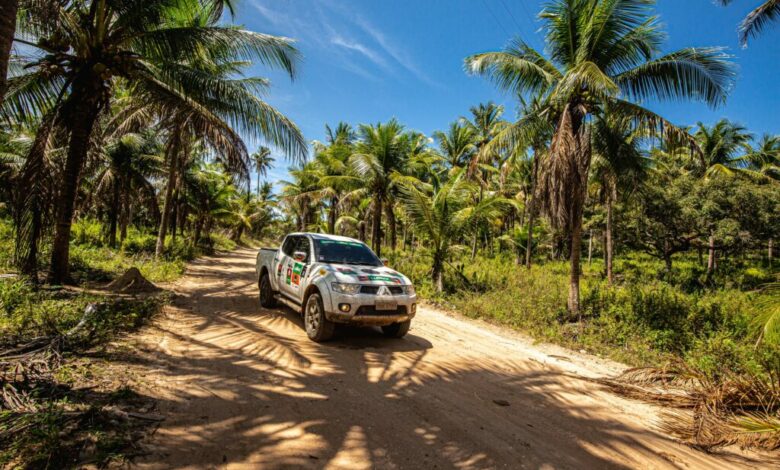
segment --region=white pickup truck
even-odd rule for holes
[[[257,255],[256,268],[261,306],[272,309],[280,302],[303,314],[306,333],[310,339],[319,343],[332,337],[336,322],[364,326],[380,326],[385,335],[400,338],[408,332],[411,320],[415,315],[417,298],[414,287],[407,277],[387,267],[365,243],[351,238],[314,233],[293,233],[286,236],[280,249],[262,248]]]

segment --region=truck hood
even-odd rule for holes
[[[396,271],[387,267],[340,265],[335,266],[331,265],[323,268],[331,272],[337,282],[371,285],[386,285],[390,284],[403,285],[408,285],[412,283],[407,277]]]

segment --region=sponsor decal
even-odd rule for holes
[[[371,269],[362,269],[361,272],[368,274],[379,274],[379,272],[375,270]]]
[[[322,268],[319,271],[319,275],[323,276],[326,275],[327,272],[326,269]]]
[[[280,276],[283,268],[282,263],[279,263],[277,267],[277,276]]]
[[[291,277],[291,284],[295,287],[299,287],[301,279],[301,276],[303,272],[304,266],[302,263],[295,263],[295,264],[292,270]]]
[[[286,282],[289,286],[291,283],[292,268],[291,265],[288,265],[286,275]]]
[[[392,278],[387,276],[373,275],[369,275],[367,280],[375,281],[379,281],[392,282],[395,280]]]
[[[369,276],[359,275],[357,277],[359,281],[367,281],[369,280]]]
[[[357,274],[353,269],[349,268],[338,268],[338,272],[342,274],[349,275],[357,275]]]

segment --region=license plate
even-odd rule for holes
[[[386,311],[391,310],[396,310],[397,308],[397,303],[395,302],[383,302],[380,301],[376,302],[376,310]]]

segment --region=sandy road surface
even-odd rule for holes
[[[420,310],[408,337],[400,340],[384,339],[377,330],[343,329],[334,341],[323,345],[307,341],[300,319],[288,309],[265,310],[258,307],[253,250],[244,249],[221,257],[200,259],[191,266],[185,278],[174,286],[178,298],[162,319],[137,339],[145,393],[159,399],[159,412],[167,417],[158,430],[142,444],[149,454],[134,463],[143,468],[535,468],[734,468],[768,466],[735,454],[711,456],[680,445],[652,430],[656,409],[611,395],[582,377],[609,373],[612,366],[548,347],[537,347],[520,337],[427,309]]]

